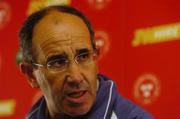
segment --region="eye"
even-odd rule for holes
[[[65,58],[60,58],[51,60],[47,63],[47,67],[53,69],[57,68],[61,68],[65,66],[67,64],[68,60]]]
[[[89,60],[90,58],[90,53],[88,52],[84,53],[82,53],[78,55],[77,55],[76,59],[77,58],[76,60],[79,62],[85,62]]]

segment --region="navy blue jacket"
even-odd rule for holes
[[[95,102],[92,108],[89,113],[85,115],[78,119],[153,119],[153,117],[148,113],[141,108],[130,101],[126,99],[119,94],[115,85],[113,81],[104,76],[100,75],[99,76],[99,89],[97,93],[97,97]],[[31,110],[26,117],[26,119],[49,119],[48,116],[47,114],[46,116],[46,103],[44,97],[42,97],[32,108]]]

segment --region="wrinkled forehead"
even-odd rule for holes
[[[90,34],[88,29],[86,25],[81,18],[72,14],[56,11],[51,11],[38,22],[35,26],[33,30],[33,39],[36,39],[33,41],[42,41],[42,39],[46,39],[49,35],[61,34],[62,38],[66,37],[68,38],[72,38],[73,36],[77,36],[89,37],[90,39]],[[61,39],[63,40],[65,39]]]
[[[46,51],[49,49],[58,48],[56,47],[60,48],[64,46],[68,46],[72,48],[72,47],[83,48],[87,47],[88,48],[92,48],[91,44],[90,35],[89,31],[86,25],[83,21],[82,19],[77,16],[68,13],[64,13],[56,11],[52,11],[49,13],[40,20],[35,26],[33,30],[32,45],[33,49],[41,49],[42,51]]]
[[[86,49],[91,50],[92,48],[91,44],[92,43],[88,42],[85,41],[89,41],[84,39],[86,38],[82,37],[75,36],[72,38],[67,38],[65,37],[63,41],[62,39],[60,40],[57,38],[45,40],[44,41],[37,45],[36,45],[39,50],[46,51],[65,52],[69,50],[70,50],[75,53],[77,51],[82,49]]]

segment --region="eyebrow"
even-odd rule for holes
[[[86,48],[82,48],[84,49],[80,49],[76,50],[77,54],[85,53],[90,52],[90,50]]]
[[[67,58],[67,55],[64,51],[64,53],[56,55],[49,57],[48,58],[46,62],[48,62],[55,59],[63,58]],[[83,49],[77,49],[76,51],[76,55],[83,53],[91,52],[90,51],[90,50],[86,48],[81,48]]]
[[[66,58],[68,56],[64,53],[62,54],[60,54],[52,56],[47,59],[47,63],[48,62],[52,60],[62,58]]]

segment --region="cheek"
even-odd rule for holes
[[[92,88],[93,92],[96,92],[97,86],[97,74],[98,72],[97,67],[94,63],[94,65],[91,65],[91,67],[85,70],[84,71],[84,75],[90,84]]]
[[[38,83],[40,87],[41,90],[46,97],[50,99],[51,97],[55,97],[53,98],[57,97],[57,94],[61,93],[63,82],[63,76],[56,73],[56,74],[52,72],[46,72],[44,71],[43,73],[39,73],[38,76]]]
[[[46,74],[47,79],[50,86],[51,86],[51,90],[54,92],[58,91],[59,92],[62,88],[64,80],[64,76],[57,73],[49,72],[50,73]]]
[[[48,84],[45,77],[44,73],[38,70],[38,71],[35,72],[35,75],[37,82],[41,89],[42,90],[46,89],[48,86]]]
[[[93,78],[97,78],[98,68],[96,64],[97,63],[93,63],[90,67],[85,70],[86,71],[88,76],[92,78],[95,77]]]
[[[38,73],[35,73],[38,85],[39,85],[40,89],[44,95],[46,97],[50,97],[51,95],[51,86],[49,82],[46,77],[46,75],[42,72],[39,71]]]

